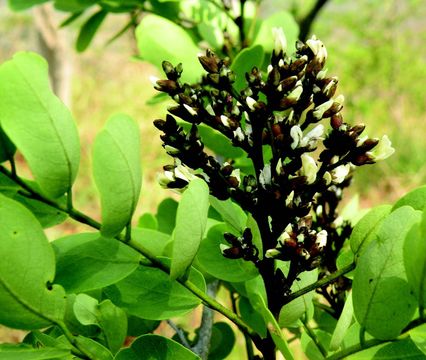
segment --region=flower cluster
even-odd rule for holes
[[[337,242],[343,244],[342,237],[350,234],[345,223],[338,224],[338,214],[336,210],[343,188],[349,185],[355,167],[385,159],[394,152],[386,135],[381,140],[364,135],[365,124],[351,125],[343,121],[342,111],[344,100],[343,95],[336,95],[338,77],[328,75],[324,67],[328,54],[323,43],[314,36],[305,43],[297,42],[295,54],[289,56],[286,52],[287,42],[281,29],[274,29],[275,47],[265,72],[255,66],[246,75],[246,87],[238,93],[233,86],[236,78],[227,59],[221,59],[209,50],[198,59],[206,72],[201,81],[192,85],[181,82],[182,64],[175,66],[166,61],[162,64],[167,79],[157,81],[155,86],[157,90],[167,93],[177,104],[170,108],[166,120],[155,120],[155,126],[163,132],[162,138],[164,148],[175,160],[175,164],[166,166],[161,182],[164,187],[184,188],[193,176],[202,176],[208,184],[212,195],[220,199],[231,198],[256,219],[260,227],[264,249],[263,259],[275,258],[291,262],[296,274],[323,265],[327,249],[335,251]],[[198,130],[201,125],[209,127],[228,139],[234,146],[243,150],[252,164],[252,169],[237,167],[238,159],[225,159],[207,154]],[[242,257],[256,261],[256,251],[240,247],[242,239],[228,239],[231,245],[222,251],[228,257]]]

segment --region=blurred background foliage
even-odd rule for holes
[[[421,0],[329,0],[318,15],[311,29],[311,34],[316,34],[326,45],[329,56],[327,63],[328,73],[340,77],[338,92],[345,95],[345,107],[343,113],[348,123],[367,123],[366,133],[371,136],[389,135],[397,151],[392,157],[374,166],[365,166],[357,171],[351,191],[352,196],[359,194],[361,207],[368,207],[379,204],[392,202],[410,189],[426,182],[426,143],[425,139],[426,117],[426,21],[426,2]],[[162,77],[162,73],[150,63],[140,61],[134,33],[131,28],[115,41],[108,43],[119,31],[129,25],[129,14],[115,14],[104,21],[89,47],[82,54],[72,50],[67,54],[72,65],[72,85],[71,108],[77,122],[82,142],[82,161],[75,189],[75,205],[94,217],[99,217],[99,206],[91,175],[91,145],[95,135],[111,114],[125,112],[138,120],[142,137],[142,153],[144,173],[142,197],[137,213],[154,212],[163,198],[174,195],[160,188],[156,181],[156,175],[169,160],[161,146],[158,132],[151,123],[154,119],[165,116],[166,103],[151,105],[147,103],[156,93],[149,79],[152,75]],[[12,13],[5,0],[0,0],[0,62],[8,59],[14,52],[22,50],[38,51],[33,10]],[[263,0],[261,4],[258,16],[264,19],[281,10],[287,10],[297,19],[303,19],[317,1],[311,0]],[[79,30],[88,17],[77,19],[67,27],[60,30],[59,34],[70,48],[75,46]],[[76,231],[79,226],[70,221],[49,231],[52,238]],[[56,12],[55,19],[58,25],[67,18],[67,14]],[[0,336],[3,341],[12,341],[15,339]],[[96,13],[96,8],[89,15]]]

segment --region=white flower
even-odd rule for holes
[[[205,108],[205,109],[211,116],[215,116],[216,115],[212,106],[210,105],[212,104],[208,104]]]
[[[225,127],[229,127],[229,120],[227,116],[223,115],[221,115],[220,118],[221,122]]]
[[[317,143],[318,140],[322,139],[322,135],[324,134],[324,126],[321,124],[319,124],[304,136],[301,142],[300,143],[300,147],[305,147],[309,145],[309,148],[313,148],[316,147]]]
[[[324,113],[328,110],[333,106],[335,100],[331,99],[327,101],[316,107],[313,111],[313,117],[318,120],[321,119],[322,119]]]
[[[271,71],[272,73],[273,67],[270,63],[267,67],[267,73],[269,74]]]
[[[357,146],[358,147],[362,146],[367,139],[368,139],[368,135],[364,135],[363,137],[358,138],[357,143],[356,147]]]
[[[347,165],[341,165],[337,167],[332,170],[331,171],[332,182],[335,184],[339,184],[343,182],[348,174],[349,174],[351,168],[350,164],[345,164]]]
[[[294,89],[287,95],[287,97],[289,100],[298,101],[303,91],[303,87],[301,81],[299,80],[296,84]]]
[[[148,77],[150,78],[149,79],[151,83],[155,86],[157,85],[157,81],[160,80],[158,77],[152,75]]]
[[[164,148],[168,154],[173,155],[179,154],[180,152],[180,150],[174,147],[169,145],[165,145]]]
[[[288,232],[287,231],[283,231],[277,240],[279,243],[284,244],[287,239],[290,239],[290,236]]]
[[[186,104],[183,104],[184,107],[192,116],[196,116],[197,114],[197,113],[193,108]]]
[[[240,141],[244,141],[244,139],[245,137],[243,132],[242,131],[241,127],[239,127],[234,131],[233,132],[234,138],[235,138]]]
[[[303,133],[301,129],[298,125],[294,125],[290,130],[290,135],[293,140],[291,147],[292,149],[296,149],[298,146],[300,142],[303,137]]]
[[[240,169],[234,169],[231,174],[230,176],[236,178],[239,184],[241,182],[240,173]]]
[[[265,254],[265,257],[268,258],[274,258],[280,255],[281,254],[279,250],[275,249],[268,249]]]
[[[328,235],[326,230],[321,230],[321,231],[317,233],[316,241],[315,242],[319,249],[321,249],[325,247],[327,243],[327,237]]]
[[[312,157],[305,153],[301,155],[302,164],[301,175],[306,177],[308,185],[309,184],[313,184],[311,183],[315,182],[318,169],[317,165],[315,161]]]
[[[275,169],[277,174],[280,175],[283,168],[282,161],[280,157],[278,161]]]
[[[365,153],[370,156],[372,160],[377,162],[378,161],[383,160],[387,158],[392,155],[395,151],[395,149],[390,145],[392,145],[390,140],[387,135],[383,135],[382,139],[381,139],[376,147],[370,152]]]
[[[291,205],[293,201],[294,197],[294,191],[293,189],[287,197],[285,201],[285,203],[287,207]]]
[[[256,103],[256,99],[255,101],[252,97],[248,96],[246,99],[246,102],[250,110],[255,110],[255,107],[254,107]]]
[[[325,79],[328,69],[323,69],[325,70],[320,70],[322,71],[318,72],[317,77],[316,75],[317,80],[321,80]]]
[[[331,183],[332,179],[332,178],[331,174],[327,171],[326,171],[323,176],[323,178],[327,186]]]
[[[265,165],[264,169],[260,171],[259,180],[263,188],[266,188],[266,185],[270,185],[272,181],[271,170],[270,164],[266,164],[268,165]]]
[[[327,59],[327,51],[323,43],[319,39],[318,40],[314,34],[312,38],[307,40],[306,43],[313,53],[319,62],[322,63]]]
[[[282,28],[280,26],[279,28],[275,27],[276,28],[272,28],[272,30],[274,41],[274,53],[277,57],[281,51],[286,52],[287,46],[287,41]]]

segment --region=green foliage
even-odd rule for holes
[[[154,212],[139,216],[138,227],[132,228],[132,220],[140,195],[142,174],[138,125],[126,115],[113,115],[96,137],[92,153],[93,175],[100,194],[102,223],[75,209],[71,195],[80,160],[79,138],[71,114],[50,90],[46,62],[33,53],[20,53],[0,67],[0,289],[0,324],[30,331],[22,344],[0,345],[0,359],[62,359],[134,360],[139,359],[201,359],[194,351],[211,328],[209,360],[226,359],[240,342],[239,331],[244,334],[249,359],[254,344],[264,359],[274,359],[277,350],[287,359],[294,359],[287,338],[294,337],[308,359],[358,359],[425,358],[426,255],[426,194],[424,185],[402,197],[395,204],[376,207],[362,217],[356,199],[338,216],[342,189],[349,185],[350,175],[338,183],[340,163],[374,162],[370,148],[357,137],[363,129],[342,123],[337,113],[325,115],[331,108],[341,110],[341,103],[327,94],[334,91],[322,83],[335,81],[318,72],[324,64],[323,44],[312,38],[290,58],[300,28],[290,14],[280,10],[261,20],[257,1],[242,1],[240,9],[227,8],[224,1],[127,0],[55,0],[55,8],[70,13],[63,26],[83,17],[76,48],[82,52],[88,47],[105,19],[112,13],[131,13],[131,20],[114,38],[136,25],[136,36],[141,57],[159,67],[165,58],[173,64],[162,64],[168,79],[156,82],[156,88],[166,89],[177,104],[171,111],[180,121],[156,120],[156,126],[162,128],[166,151],[175,157],[175,164],[165,167],[172,188],[179,189],[181,200],[165,199]],[[201,304],[221,313],[227,320],[206,325],[204,317],[200,327],[189,333],[170,320],[190,312]],[[338,166],[325,150],[318,165],[300,154],[315,154],[317,142],[324,136],[311,133],[314,113],[323,115],[333,126],[323,143],[328,151],[337,152]],[[96,232],[72,234],[49,242],[43,229],[63,223],[68,217],[92,227]],[[152,333],[165,319],[177,331],[176,341]],[[15,152],[23,155],[33,175],[34,182],[20,176],[20,162],[15,162]],[[8,0],[13,9],[25,9],[44,1]],[[209,52],[197,62],[198,52],[208,43],[218,55]],[[282,26],[287,39],[271,37],[271,30]],[[311,91],[314,107],[299,111],[309,100]],[[221,302],[216,301],[213,289],[219,285]],[[333,101],[323,113],[324,96]],[[130,337],[137,337],[128,348],[123,346]],[[231,305],[221,296],[232,296]],[[266,128],[260,123],[273,119]],[[336,146],[332,138],[342,136]]]

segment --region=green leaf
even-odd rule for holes
[[[360,257],[355,271],[353,285],[353,303],[355,315],[358,321],[365,330],[375,337],[383,340],[392,339],[398,336],[400,332],[410,321],[415,311],[415,301],[406,278],[403,262],[403,242],[410,227],[419,220],[419,213],[407,206],[396,210],[385,219],[377,233],[377,237]]]
[[[420,210],[421,212],[424,208],[426,203],[426,185],[419,187],[411,191],[398,200],[393,207],[392,210],[393,211],[401,207],[406,205],[410,206],[416,210]]]
[[[141,244],[143,248],[147,250],[152,254],[156,256],[160,256],[164,254],[164,250],[171,237],[170,235],[154,230],[149,229],[145,229],[133,228],[132,231],[132,241],[136,242]]]
[[[180,344],[170,339],[157,335],[143,335],[135,340],[132,344],[130,348],[123,349],[116,355],[115,360],[150,360],[154,359],[159,360],[201,360],[198,356]]]
[[[108,13],[108,12],[102,9],[91,16],[83,25],[80,30],[77,40],[76,44],[76,48],[78,52],[83,52],[89,46],[98,30]]]
[[[318,346],[306,332],[303,332],[301,338],[301,345],[304,353],[309,360],[320,360],[325,359],[318,348]],[[313,330],[314,333],[318,342],[322,345],[324,349],[327,349],[330,341],[331,335],[325,331],[319,330]]]
[[[411,330],[409,332],[410,337],[413,342],[417,347],[420,350],[426,355],[426,324],[425,324],[418,326]]]
[[[265,338],[267,334],[266,324],[263,318],[253,307],[250,302],[248,298],[244,297],[240,297],[240,300],[238,304],[240,314],[243,320],[255,331],[263,338]]]
[[[13,10],[18,11],[26,9],[31,7],[35,5],[41,4],[48,1],[49,0],[8,0],[9,5]]]
[[[79,322],[84,325],[98,325],[98,318],[99,314],[98,307],[98,301],[92,297],[86,294],[78,294],[73,305],[74,314]]]
[[[247,83],[245,75],[246,73],[250,73],[253,67],[257,67],[260,71],[264,58],[264,53],[262,45],[256,45],[249,48],[244,49],[238,53],[231,65],[231,70],[235,73],[236,77],[235,84],[234,82],[233,87],[239,92],[247,87]]]
[[[85,325],[81,324],[79,320],[75,317],[74,306],[77,298],[77,294],[67,294],[66,302],[66,308],[65,317],[64,321],[68,329],[73,333],[81,335],[87,337],[94,337],[98,336],[100,332],[100,328],[96,325]],[[59,330],[61,333],[62,335],[62,330]]]
[[[63,320],[65,312],[65,292],[60,286],[56,285],[51,286],[55,275],[55,258],[54,253],[36,218],[24,207],[15,201],[0,194],[0,259],[4,259],[0,263],[0,323],[13,328],[33,330],[41,328]]]
[[[105,287],[115,283],[123,279],[130,274],[138,267],[141,256],[135,251],[117,240],[100,237],[99,233],[82,233],[64,237],[53,242],[53,246],[55,250],[57,259],[57,273],[55,281],[62,285],[67,291],[76,293]]]
[[[182,74],[182,81],[189,82],[196,82],[204,71],[198,61],[199,48],[193,41],[189,34],[180,26],[160,16],[150,14],[143,18],[136,30],[136,35],[139,51],[142,57],[147,61],[160,68],[164,59],[175,65],[182,62],[184,70]]]
[[[158,223],[156,218],[153,214],[149,213],[144,213],[143,215],[139,217],[138,222],[138,227],[147,229],[158,230]]]
[[[312,300],[315,293],[316,292],[312,291],[308,293],[295,299],[281,308],[279,316],[279,324],[282,328],[285,327],[293,327],[298,320],[312,308]],[[294,282],[294,283],[290,289],[294,292],[314,283],[318,278],[318,270],[311,270],[313,271],[305,272],[301,273],[298,277],[300,280]]]
[[[418,224],[414,224],[408,233],[405,239],[403,251],[404,263],[408,281],[415,294],[418,299],[419,306],[422,310],[426,308],[426,208],[422,215],[422,221]]]
[[[11,198],[17,201],[23,205],[29,210],[31,211],[33,215],[37,218],[43,228],[48,228],[60,224],[68,218],[67,214],[47,204],[37,200],[25,197],[19,194],[14,194]]]
[[[60,359],[63,360],[67,360],[72,359],[70,350],[65,349],[51,348],[45,348],[37,349],[21,344],[0,344],[0,358],[3,360],[50,360],[48,359],[56,360]]]
[[[77,347],[85,351],[84,353],[89,355],[90,359],[99,360],[113,360],[113,356],[109,350],[99,343],[92,339],[84,337],[79,335],[75,339]]]
[[[250,300],[254,308],[260,313],[261,313],[264,319],[267,324],[267,328],[276,346],[282,354],[286,360],[293,360],[294,358],[288,346],[288,344],[284,336],[279,325],[273,315],[267,307],[263,298],[260,294],[254,293]]]
[[[258,44],[262,45],[266,53],[271,53],[274,48],[274,40],[272,34],[272,28],[277,27],[282,27],[287,40],[287,53],[292,54],[295,50],[295,42],[297,41],[299,33],[299,27],[294,18],[289,12],[285,11],[280,11],[275,13],[266,19],[261,22],[260,28],[253,41],[253,46]]]
[[[349,293],[344,306],[341,314],[337,323],[331,339],[329,349],[332,351],[337,350],[341,345],[343,341],[344,337],[352,322],[353,314],[353,310],[352,293]]]
[[[176,215],[177,210],[178,206],[178,202],[171,198],[167,198],[162,201],[158,207],[156,216],[158,224],[158,230],[171,235],[175,227]]]
[[[379,229],[384,219],[388,216],[391,211],[391,205],[382,205],[374,208],[367,213],[362,219],[358,221],[351,234],[350,239],[350,243],[353,254],[361,254],[363,250],[367,248],[370,243],[375,239],[377,229]]]
[[[247,216],[241,208],[230,199],[223,201],[216,198],[210,195],[210,203],[213,208],[219,213],[223,220],[225,222],[233,228],[237,232],[242,234],[246,226],[247,220]]]
[[[424,360],[425,358],[424,354],[420,351],[410,339],[403,339],[405,340],[396,341],[389,343],[384,344],[353,354],[345,358],[345,360],[397,360],[401,359],[420,360]]]
[[[54,3],[55,9],[65,12],[71,12],[73,13],[82,12],[91,6],[97,3],[99,1],[95,0],[55,0]]]
[[[70,112],[64,105],[53,93],[49,84],[48,69],[46,61],[37,54],[20,52],[16,54],[13,58],[0,66],[0,117],[1,125],[6,134],[22,153],[27,161],[37,182],[45,194],[54,198],[61,196],[70,189],[77,174],[80,158],[80,145],[77,131]]]
[[[222,223],[214,226],[209,230],[206,238],[202,240],[197,256],[197,258],[203,270],[213,276],[219,279],[232,282],[239,282],[251,279],[258,275],[258,270],[252,262],[249,262],[242,259],[233,259],[225,258],[222,253],[220,248],[220,244],[230,245],[226,241],[222,235],[226,232],[232,232],[230,228],[225,224]]]
[[[117,353],[123,345],[126,338],[127,332],[127,316],[125,312],[120,308],[116,306],[109,300],[103,300],[99,305],[99,318],[98,316],[99,325],[103,331],[106,339],[106,344],[113,354]]]
[[[200,299],[194,295],[182,285],[175,280],[171,280],[168,274],[157,268],[143,266],[139,266],[131,275],[114,285],[105,289],[106,296],[118,306],[122,308],[129,314],[150,320],[163,320],[168,318],[185,314],[201,303]],[[192,268],[189,274],[189,280],[195,284],[200,290],[205,291],[205,282],[203,277],[196,269]],[[164,259],[167,264],[170,260]]]
[[[206,227],[209,204],[209,190],[208,186],[204,180],[197,178],[189,183],[188,187],[183,194],[178,206],[176,218],[176,226],[173,235],[173,248],[170,275],[172,281],[185,274],[187,270],[191,265],[197,252]]]
[[[208,356],[208,360],[220,360],[225,359],[231,352],[234,346],[235,342],[235,335],[232,329],[227,323],[223,322],[215,322],[212,328],[212,335],[211,339],[209,352]]]
[[[0,163],[7,161],[8,161],[13,158],[14,153],[15,155],[16,148],[4,132],[2,128],[0,126]]]
[[[253,245],[255,245],[259,252],[259,258],[262,259],[263,257],[263,245],[260,230],[256,221],[250,213],[247,218],[246,228],[247,226],[251,231],[252,235],[252,239]]]
[[[135,122],[129,117],[123,114],[118,114],[110,118],[107,122],[104,128],[97,136],[94,143],[93,152],[93,172],[95,181],[100,193],[102,209],[102,222],[101,233],[108,237],[113,237],[119,234],[128,223],[130,222],[139,198],[141,188],[142,174],[141,168],[140,149],[139,128]]]
[[[135,336],[135,337],[148,333],[152,332],[159,326],[161,322],[159,321],[148,320],[144,319],[134,316],[128,316],[128,336]]]

